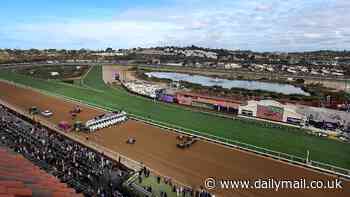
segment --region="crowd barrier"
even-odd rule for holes
[[[55,125],[45,120],[41,119],[35,121],[39,121],[39,123],[52,130],[59,133],[64,136],[91,149],[104,154],[106,156],[116,161],[118,161],[130,169],[137,171],[141,170],[143,168],[143,164],[134,160],[131,159],[119,153],[106,148],[100,145],[89,140],[84,140],[80,137],[72,133],[69,134],[62,131]],[[22,110],[17,108],[6,102],[2,100],[0,100],[0,104],[4,105],[10,109],[15,111],[19,113],[28,118],[33,119],[33,116]]]
[[[119,162],[135,172],[137,172],[146,167],[142,162],[136,161],[120,153],[106,148],[90,140],[83,139],[75,134],[76,133],[67,133],[59,129],[57,125],[55,125],[48,121],[44,119],[37,120],[39,123],[48,128],[63,135],[69,139],[70,139],[87,147],[93,150],[103,154],[109,158]],[[19,109],[11,104],[0,99],[0,103],[8,108],[21,114],[26,117],[32,119],[36,119],[26,111]],[[157,176],[166,177],[166,175],[164,175],[156,170],[151,168],[147,166],[147,168],[151,171],[154,176]],[[175,184],[191,188],[191,186],[187,185],[186,184],[174,179],[173,181]],[[76,101],[71,100],[71,101],[76,102]]]
[[[350,170],[332,165],[312,160],[308,161],[304,158],[276,151],[271,150],[264,148],[241,142],[234,140],[220,137],[190,129],[167,123],[159,121],[154,120],[140,116],[134,114],[128,113],[128,116],[132,119],[143,122],[147,124],[153,125],[171,131],[182,134],[195,136],[201,139],[211,142],[223,145],[229,147],[245,151],[250,152],[263,156],[286,162],[292,164],[304,167],[326,173],[332,174],[346,179],[350,179]],[[71,102],[83,104],[95,108],[99,110],[105,110],[114,111],[117,109],[98,105],[85,101],[83,102],[79,100],[61,95],[37,89],[5,80],[0,79],[0,81],[4,81],[20,87],[22,87],[56,97],[64,99]]]
[[[220,144],[237,149],[239,149],[275,159],[297,165],[313,169],[315,170],[332,174],[348,179],[350,179],[350,170],[332,165],[316,161],[311,161],[313,160],[308,161],[304,158],[272,150],[233,140],[212,135],[203,133],[193,130],[157,121],[133,115],[136,120],[137,120],[162,128],[184,134],[189,135],[195,136],[204,140]]]

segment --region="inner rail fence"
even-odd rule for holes
[[[44,119],[40,118],[40,120],[36,119],[34,116],[29,114],[28,112],[18,108],[9,103],[4,101],[0,99],[0,104],[28,118],[38,122],[42,125],[68,138],[68,139],[72,140],[89,148],[106,156],[107,157],[124,165],[135,172],[138,172],[143,169],[146,165],[142,162],[137,161],[130,158],[120,153],[107,148],[94,142],[90,140],[83,139],[74,133],[67,133],[63,131],[56,125]],[[153,173],[151,174],[155,176],[168,177],[158,171],[147,166],[148,169]],[[179,186],[183,186],[189,188],[193,187],[174,179],[173,178],[173,183]],[[69,101],[77,103],[77,101],[71,100]],[[81,101],[80,104],[84,104]]]
[[[257,154],[263,156],[286,162],[292,164],[312,169],[317,171],[326,173],[341,177],[350,180],[350,170],[329,164],[317,161],[309,160],[309,161],[305,158],[272,150],[237,141],[237,140],[228,139],[186,128],[176,125],[155,120],[134,114],[128,112],[128,116],[132,119],[139,121],[165,129],[174,132],[197,137],[203,140],[223,145],[229,147]],[[16,83],[11,81],[0,79],[2,81],[21,87],[29,89],[49,95],[55,97],[62,98],[68,101],[81,104],[87,105],[96,109],[101,110],[108,110],[110,111],[121,110],[117,108],[108,107],[85,101],[82,101],[77,99],[54,93],[43,90],[38,89],[28,86]],[[95,146],[100,146],[96,144]]]

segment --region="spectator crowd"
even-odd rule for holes
[[[131,171],[126,167],[119,163],[108,158],[104,154],[95,151],[39,124],[1,105],[0,106],[0,143],[23,155],[29,160],[67,184],[78,192],[82,192],[85,196],[92,197],[132,197],[136,196],[128,191],[121,185],[131,176]],[[177,197],[210,197],[214,196],[203,189],[195,191],[193,189],[175,185],[170,178],[157,177],[157,184],[165,184],[171,186],[173,195],[175,193]],[[147,168],[143,168],[138,174],[139,182],[145,177],[149,177],[151,173]],[[163,191],[160,191],[160,197],[174,196]],[[143,189],[153,194],[151,186]]]
[[[156,185],[153,185],[143,186],[143,189],[155,196],[166,197],[170,196],[183,197],[216,197],[205,190],[205,189],[201,188],[198,190],[193,190],[192,188],[188,187],[180,186],[174,183],[172,179],[170,177],[166,177],[156,176]],[[141,186],[143,184],[141,184],[144,180],[144,178],[148,178],[152,175],[149,173],[151,173],[149,169],[145,168],[143,168],[138,174],[138,182]],[[161,185],[165,185],[170,187],[171,189],[170,193],[171,192],[172,194],[167,193],[167,191],[160,189],[160,191],[156,190],[158,189],[153,188],[154,186],[158,188],[165,188],[160,186]]]
[[[13,112],[0,105],[0,142],[18,152],[50,173],[77,190],[77,192],[83,192],[85,196],[118,197],[128,196],[121,193],[121,185],[125,179],[129,177],[130,171],[124,166],[108,158],[101,153],[96,152],[60,134],[50,130],[38,124],[25,119],[15,112]]]

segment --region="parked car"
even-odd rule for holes
[[[42,111],[41,114],[42,116],[46,117],[50,117],[54,114],[49,110],[44,110],[46,111]]]

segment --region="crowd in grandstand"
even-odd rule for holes
[[[61,180],[74,188],[79,192],[83,192],[87,196],[118,197],[124,196],[119,190],[122,182],[127,176],[129,172],[125,167],[113,161],[105,156],[101,153],[96,152],[61,135],[37,124],[33,124],[28,121],[25,121],[19,118],[19,115],[9,111],[0,105],[0,133],[1,138],[0,142],[8,146],[56,176]]]
[[[123,165],[108,158],[102,154],[92,150],[56,132],[50,130],[37,123],[32,122],[19,114],[0,105],[0,143],[5,145],[23,155],[28,159],[58,178],[63,182],[88,196],[117,197],[129,196],[125,192],[121,193],[122,187],[122,183],[130,176],[130,171]],[[200,190],[194,191],[193,189],[175,185],[170,178],[157,177],[158,183],[162,182],[170,186],[177,197],[210,197],[213,196],[204,190]],[[139,172],[139,177],[150,177],[150,172],[146,167]],[[160,192],[161,197],[171,196],[164,191]],[[143,188],[152,193],[152,187]]]

